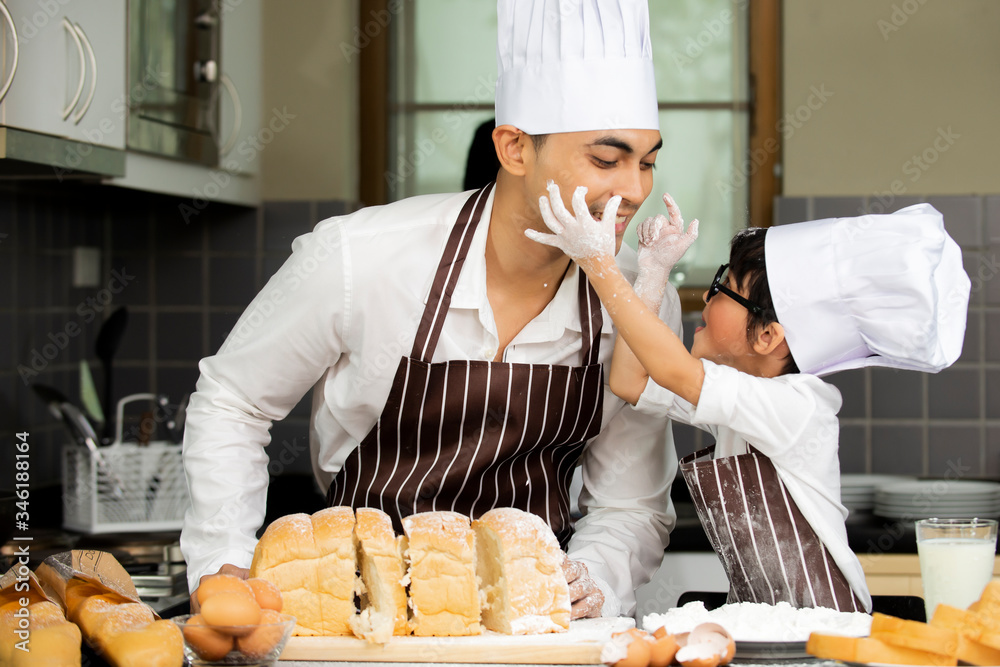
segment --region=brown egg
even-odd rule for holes
[[[203,605],[208,598],[220,592],[239,592],[253,597],[254,593],[249,584],[244,580],[233,575],[225,574],[217,574],[209,576],[202,579],[196,591],[196,595],[199,605]]]
[[[614,663],[614,667],[646,667],[649,663],[651,652],[651,644],[639,636],[640,631],[633,629],[632,630],[620,633],[616,633],[611,637],[614,639],[623,635],[630,640],[626,647],[627,653],[625,658],[621,659]]]
[[[221,633],[206,625],[203,617],[199,614],[190,617],[185,625],[183,632],[185,639],[191,647],[203,660],[210,661],[220,660],[232,650],[234,641],[231,636]]]
[[[268,609],[280,612],[282,608],[283,604],[281,592],[275,584],[264,579],[256,578],[247,579],[247,583],[252,590],[256,600],[261,609]]]
[[[665,667],[672,662],[679,647],[676,638],[672,635],[666,634],[665,628],[660,627],[657,632],[662,631],[659,637],[654,632],[652,643],[650,662],[649,663],[650,667]]]
[[[733,658],[735,654],[735,641],[729,632],[721,625],[714,623],[701,623],[692,630],[688,639],[688,644],[704,644],[712,646],[720,657],[719,665],[727,665]]]
[[[260,625],[248,635],[236,638],[235,643],[236,649],[243,653],[246,657],[259,661],[269,654],[280,641],[284,633],[283,617],[279,612],[265,608],[261,614]]]
[[[262,614],[259,606],[251,595],[234,592],[219,592],[208,597],[201,607],[201,615],[206,623],[222,633],[240,637],[253,631],[252,627],[237,628],[231,626],[252,626],[258,623]]]

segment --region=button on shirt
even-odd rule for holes
[[[183,454],[193,500],[180,538],[192,591],[202,575],[215,572],[224,562],[248,568],[256,542],[255,533],[263,522],[268,478],[266,445],[271,421],[283,419],[309,389],[313,389],[310,439],[313,468],[323,491],[381,414],[399,358],[409,353],[434,274],[448,236],[468,193],[422,196],[320,222],[312,232],[294,240],[293,253],[246,310],[218,353],[201,361],[197,389],[189,403]],[[578,504],[585,515],[578,521],[567,551],[570,557],[584,562],[606,597],[604,615],[630,614],[635,608],[634,590],[658,568],[675,516],[668,492],[678,465],[668,421],[639,413],[605,389],[602,432],[586,446],[580,460],[583,488]],[[455,359],[495,359],[500,339],[487,297],[485,255],[488,224],[480,224],[458,281],[433,362]],[[573,264],[545,310],[522,329],[504,351],[504,362],[579,365],[582,345],[577,296],[579,273]],[[606,378],[615,336],[610,319],[605,310],[601,352]],[[680,334],[679,301],[670,287],[664,311],[671,327]],[[635,253],[625,245],[617,260],[628,277],[635,278]],[[492,194],[482,220],[490,220]]]

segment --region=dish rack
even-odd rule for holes
[[[117,436],[112,445],[91,451],[78,445],[66,445],[62,452],[63,476],[63,528],[92,534],[128,532],[148,532],[180,530],[185,512],[190,504],[180,445],[171,442],[127,443],[121,441],[122,408],[125,402],[153,396],[140,394],[124,398],[119,402]]]

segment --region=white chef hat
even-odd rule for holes
[[[530,134],[539,134],[614,129],[659,129],[658,112],[646,0],[498,0],[498,22],[496,104],[497,125],[510,124]]]
[[[784,328],[790,351],[801,372],[822,375],[848,369],[873,366],[936,372],[952,364],[962,351],[971,281],[964,270],[960,248],[944,229],[942,214],[928,204],[917,204],[891,214],[829,219],[772,227],[765,236],[765,258],[768,281],[778,320]]]

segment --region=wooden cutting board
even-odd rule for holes
[[[633,618],[616,618],[584,619],[572,622],[568,632],[513,636],[487,631],[480,635],[465,637],[423,637],[405,636],[395,637],[383,646],[352,637],[291,637],[279,659],[303,661],[350,661],[469,663],[499,663],[600,664],[601,650],[614,633],[634,627]]]

